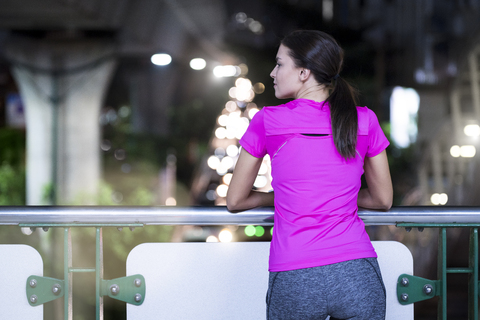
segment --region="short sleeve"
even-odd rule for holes
[[[374,112],[369,109],[368,110],[369,125],[368,134],[368,150],[366,156],[373,157],[377,155],[383,151],[390,144],[384,133],[381,128],[377,117]]]
[[[239,142],[242,147],[249,153],[255,157],[260,158],[264,157],[267,153],[266,144],[266,133],[264,123],[264,109],[257,112],[251,121],[245,133]]]

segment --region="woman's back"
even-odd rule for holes
[[[363,172],[363,159],[382,151],[388,143],[380,129],[376,117],[368,108],[358,108],[359,127],[356,157],[346,160],[337,152],[331,133],[329,105],[308,100],[298,99],[283,105],[265,108],[254,117],[251,130],[240,142],[249,153],[261,157],[266,153],[270,155],[272,163],[272,185],[275,191],[275,226],[270,258],[270,271],[282,271],[324,265],[362,257],[376,257],[365,230],[363,222],[357,216],[357,198]]]

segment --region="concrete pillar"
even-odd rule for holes
[[[12,64],[12,70],[25,106],[27,135],[27,205],[58,204],[69,204],[81,197],[89,204],[93,204],[99,181],[101,177],[99,144],[100,138],[99,114],[107,87],[115,66],[115,60],[113,56],[113,46],[108,43],[92,40],[66,39],[54,41],[33,39],[17,38],[8,43],[7,55]]]

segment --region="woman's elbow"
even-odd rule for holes
[[[239,207],[239,203],[240,203],[239,199],[232,195],[228,193],[227,194],[226,201],[227,209],[230,211],[235,211],[240,209]]]
[[[379,209],[384,210],[388,210],[392,207],[393,201],[393,195],[390,195],[386,196],[381,199],[379,199]]]
[[[381,209],[382,210],[388,211],[392,206],[392,201],[386,201],[382,204]]]
[[[236,207],[236,204],[231,201],[227,200],[229,199],[227,198],[226,204],[228,211],[234,211]]]

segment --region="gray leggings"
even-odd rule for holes
[[[376,258],[363,258],[324,266],[279,272],[270,272],[267,296],[267,320],[308,319],[325,320],[329,314],[331,320],[347,319],[352,320],[385,320],[386,294],[378,263]]]

